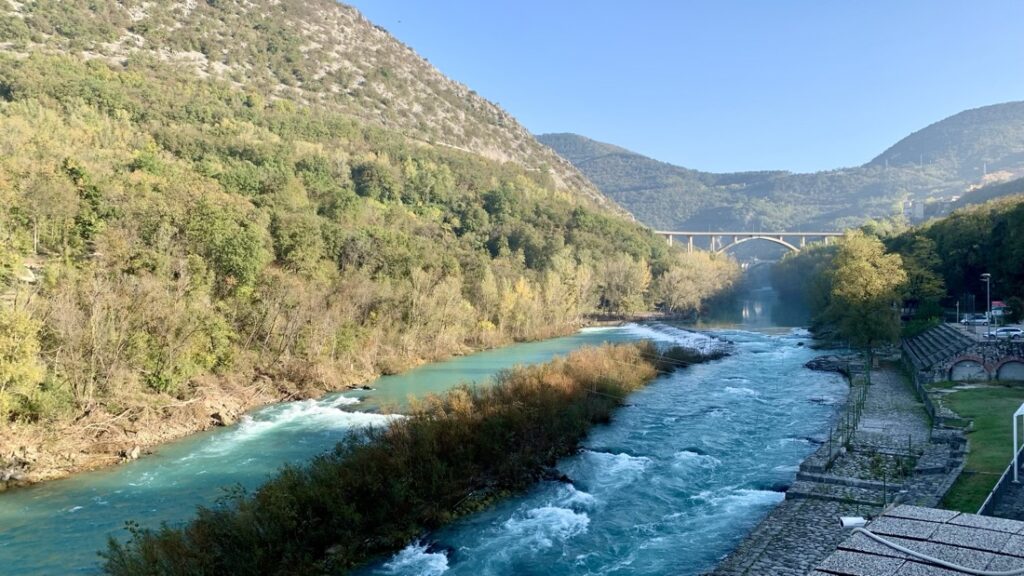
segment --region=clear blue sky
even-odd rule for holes
[[[864,163],[906,134],[964,109],[1024,98],[1024,1],[961,1],[716,0],[693,1],[525,0],[356,0],[351,3],[450,76],[505,108],[534,133],[574,132],[619,145],[671,163],[708,171],[771,169],[813,171]]]

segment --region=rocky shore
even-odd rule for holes
[[[330,392],[320,388],[273,380],[267,375],[255,375],[244,385],[225,379],[198,383],[196,393],[187,402],[168,399],[160,405],[126,407],[121,413],[111,414],[104,411],[88,411],[73,421],[44,427],[37,424],[12,423],[0,431],[0,491],[64,477],[79,472],[97,469],[133,460],[143,456],[157,446],[214,427],[231,425],[246,411],[277,402],[317,397]]]

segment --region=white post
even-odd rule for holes
[[[1019,474],[1018,451],[1018,418],[1024,417],[1024,402],[1016,411],[1013,416],[1013,483],[1019,483],[1018,472]]]

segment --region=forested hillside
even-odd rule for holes
[[[993,300],[1005,300],[1013,311],[1012,323],[1024,321],[1024,270],[1020,266],[1024,253],[1024,196],[1015,195],[956,210],[949,216],[894,234],[880,236],[857,231],[854,238],[848,236],[837,246],[818,246],[787,257],[773,270],[773,281],[783,298],[793,301],[804,300],[815,314],[819,326],[837,327],[844,338],[853,340],[857,332],[874,334],[880,342],[899,335],[895,303],[902,302],[910,321],[903,329],[912,333],[942,320],[943,308],[952,309],[959,300],[962,311],[984,308],[987,287],[980,275],[991,273]],[[879,290],[873,301],[862,301],[863,307],[852,306],[841,297],[852,285]],[[841,274],[844,253],[847,261],[855,260],[850,277],[844,280]]]
[[[349,8],[327,1],[241,2],[39,2],[10,5],[0,20],[4,42],[0,62],[0,464],[23,478],[36,479],[108,462],[141,446],[230,419],[258,403],[313,395],[434,358],[567,331],[593,312],[627,314],[647,309],[692,310],[735,278],[736,266],[726,259],[670,251],[664,241],[607,206],[573,170],[565,167],[502,112],[458,87]],[[325,80],[325,65],[351,82],[348,92]],[[320,44],[298,32],[306,26],[325,35]],[[386,56],[395,66],[363,77]]]
[[[1024,102],[1012,102],[966,111],[941,121],[912,134],[863,166],[806,174],[796,174],[780,171],[726,174],[707,173],[662,163],[623,149],[572,134],[544,134],[538,138],[574,164],[604,192],[644,222],[658,229],[727,230],[813,229],[838,230],[859,225],[870,218],[880,219],[901,215],[903,201],[937,199],[963,195],[969,188],[1024,174]]]
[[[20,57],[36,52],[65,53],[118,65],[152,58],[188,70],[203,78],[218,78],[268,97],[281,97],[301,103],[329,104],[331,109],[402,134],[410,139],[469,151],[498,161],[513,161],[532,171],[549,173],[559,188],[585,193],[599,203],[605,201],[573,167],[535,140],[515,119],[465,86],[451,80],[386,31],[370,23],[355,9],[331,0],[284,1],[264,0],[171,1],[125,0],[117,2],[96,2],[88,0],[37,0],[30,2],[0,1],[0,44],[5,52]]]
[[[980,204],[993,199],[1014,195],[1024,194],[1024,177],[1006,182],[986,185],[970,191],[961,197],[956,203],[957,207],[962,207],[970,205]]]

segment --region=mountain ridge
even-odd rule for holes
[[[963,195],[971,189],[1024,175],[1024,102],[1014,101],[964,111],[920,129],[900,140],[863,165],[809,173],[796,173],[782,170],[727,173],[711,173],[659,161],[611,144],[570,133],[540,134],[537,138],[573,163],[606,194],[653,228],[725,229],[814,228],[829,230],[855,226],[870,218],[884,219],[901,214],[905,202],[929,202]]]

